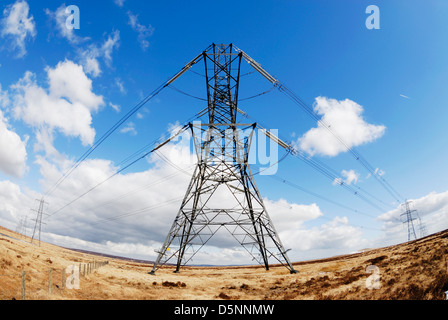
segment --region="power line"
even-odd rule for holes
[[[367,227],[363,225],[351,224],[352,226],[357,227],[362,229],[366,229],[378,231],[381,231],[381,229],[369,227]],[[273,206],[274,205],[280,207],[291,209],[292,209],[292,206],[288,206],[280,204],[277,202],[271,202]],[[316,218],[317,219],[323,219],[328,221],[332,221],[333,220],[329,217],[324,215],[321,215]],[[351,209],[349,208],[348,208],[349,210]],[[358,211],[357,213],[359,213]]]
[[[88,222],[89,226],[108,223],[114,221],[115,221],[126,218],[127,217],[140,214],[154,210],[180,201],[184,198],[182,197],[178,197],[166,201],[164,202],[157,203],[157,204],[145,207],[144,208],[131,211],[102,219],[97,220],[92,222]],[[62,230],[71,228],[73,227],[68,227],[66,228],[59,229]]]
[[[376,218],[376,217],[358,210],[354,209],[336,201],[330,199],[315,192],[309,190],[297,184],[280,177],[272,175],[271,178],[279,181],[284,184],[288,185],[303,192],[307,193],[313,196],[321,199],[328,202],[345,209],[354,212],[358,214],[361,214],[372,218]]]
[[[96,149],[114,132],[125,122],[140,109],[163,90],[164,88],[168,86],[181,76],[181,75],[187,71],[195,64],[202,59],[202,53],[201,53],[186,65],[177,73],[172,77],[166,81],[157,88],[150,94],[138,103],[129,111],[117,122],[92,145],[77,161],[55,184],[55,185],[46,192],[44,197],[52,193],[84,160]]]
[[[341,181],[337,184],[347,190],[354,195],[360,198],[364,201],[368,203],[383,213],[385,210],[372,201],[366,197],[369,197],[376,201],[380,202],[384,205],[389,206],[389,205],[371,194],[359,186],[353,186],[344,182],[340,178],[339,174],[333,169],[326,164],[319,160],[308,156],[301,151],[296,149],[289,144],[289,154],[301,160],[326,177],[332,182],[337,181]],[[243,115],[247,118],[252,118],[254,121],[259,122],[248,114],[244,112]]]
[[[130,167],[141,160],[145,158],[152,153],[156,151],[164,145],[173,139],[187,128],[186,127],[185,125],[178,133],[173,136],[163,143],[158,145],[158,146],[151,150],[147,152],[138,158],[122,168],[118,170],[113,174],[106,179],[96,185],[77,197],[59,209],[50,214],[49,217],[53,216],[74,203],[86,195],[102,185]]]
[[[360,153],[353,148],[347,145],[344,140],[333,131],[330,126],[323,121],[306,103],[278,80],[268,73],[258,62],[254,60],[243,51],[235,47],[236,51],[242,54],[243,58],[258,72],[275,86],[279,89],[279,91],[285,94],[304,110],[307,114],[330,132],[355,158],[358,161],[376,178],[383,187],[396,201],[401,202],[399,199],[403,199],[399,193],[388,183],[384,177],[378,175],[376,171],[366,159],[360,155]]]
[[[94,186],[65,205],[48,216],[50,217],[60,212],[64,209],[71,205],[85,196],[102,185],[130,167],[154,152],[179,135],[186,129],[189,123],[195,119],[201,117],[205,113],[207,109],[204,109],[188,119],[177,133],[173,135],[167,140],[165,142],[161,143],[161,139],[156,139],[151,143],[143,147],[136,152],[124,159],[120,164],[130,162],[103,181]],[[147,152],[143,151],[153,146],[158,142],[161,144],[154,148]],[[139,157],[134,160],[133,159],[137,156]]]
[[[376,178],[384,188],[396,201],[401,202],[402,196],[388,183],[384,177],[380,176],[370,163],[355,149],[351,147],[338,135],[332,130],[330,125],[326,124],[307,104],[290,90],[283,85],[279,85],[279,90],[284,93],[294,101],[298,105],[310,116],[316,121],[337,139],[352,155],[363,166],[368,170],[370,174]]]
[[[100,204],[93,207],[91,207],[85,210],[91,211],[96,210],[101,207],[107,206],[125,198],[138,193],[144,190],[146,190],[154,186],[167,181],[179,175],[179,173],[185,173],[183,172],[175,172],[168,175],[150,183],[139,187],[127,192],[123,194],[114,196],[113,199],[104,202]],[[193,166],[188,167],[192,169]]]

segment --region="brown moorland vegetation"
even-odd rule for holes
[[[21,299],[22,270],[26,272],[26,298],[30,300],[323,300],[443,300],[448,289],[448,230],[413,241],[393,246],[364,251],[359,253],[317,260],[293,263],[299,273],[291,274],[283,266],[273,266],[268,272],[259,266],[229,267],[184,267],[180,273],[173,273],[173,267],[160,268],[154,276],[148,274],[152,266],[146,263],[116,258],[109,258],[63,248],[43,242],[40,246],[30,243],[30,239],[0,226],[0,300]],[[62,283],[62,270],[68,266],[106,260],[110,262],[81,277],[79,289],[66,289]],[[372,288],[373,282],[368,282],[376,276],[378,277],[378,287]],[[49,288],[49,269],[53,269],[52,275],[51,294]],[[379,273],[375,274],[367,268],[373,264]]]

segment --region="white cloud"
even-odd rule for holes
[[[348,99],[340,101],[323,97],[317,97],[314,109],[316,113],[322,116],[322,122],[329,126],[333,133],[342,139],[349,148],[354,147],[371,142],[381,137],[385,131],[385,127],[381,125],[378,126],[367,123],[362,117],[363,109],[360,105]],[[342,152],[348,151],[345,146],[321,124],[319,123],[317,127],[311,129],[298,139],[297,143],[300,149],[306,152],[311,156],[316,155],[335,156]]]
[[[28,224],[32,218],[30,211],[30,207],[34,202],[37,193],[31,192],[24,193],[18,185],[10,181],[0,181],[0,225],[6,227],[10,227],[13,231],[17,225],[18,221],[25,215],[29,215],[28,220]]]
[[[352,183],[356,184],[358,181],[360,174],[353,170],[346,171],[348,170],[343,170],[341,174],[345,179],[340,178],[336,178],[333,182],[333,185],[339,185],[343,183],[347,185],[351,185]]]
[[[0,171],[14,177],[23,177],[27,169],[27,155],[26,146],[28,139],[27,137],[23,141],[20,136],[10,128],[7,120],[4,116],[2,111],[0,108]]]
[[[99,59],[102,59],[109,68],[112,64],[112,55],[113,51],[119,47],[120,43],[120,32],[117,30],[110,34],[104,42],[99,46],[93,44],[89,45],[87,49],[83,49],[79,50],[80,61],[84,67],[85,72],[93,77],[97,77],[102,73],[101,69]]]
[[[98,77],[101,73],[101,69],[99,59],[103,59],[107,66],[110,67],[112,63],[112,54],[113,50],[119,47],[120,33],[119,31],[114,31],[103,43],[101,46],[91,45],[85,50],[80,50],[80,60],[84,67],[86,73],[94,77]]]
[[[10,105],[10,101],[9,96],[7,91],[3,91],[2,88],[1,83],[0,85],[0,108],[6,108]]]
[[[0,22],[1,32],[1,36],[7,39],[11,45],[7,48],[16,52],[16,57],[21,58],[27,54],[26,45],[26,41],[29,39],[33,39],[36,37],[37,33],[34,20],[34,17],[29,15],[29,6],[27,2],[23,0],[18,0],[13,4],[11,4],[6,7],[3,12],[3,18]]]
[[[119,105],[114,104],[110,102],[109,103],[110,107],[112,107],[117,113],[120,112],[121,108]]]
[[[117,6],[122,7],[123,7],[125,0],[114,0],[114,2]]]
[[[299,259],[304,260],[304,259],[328,257],[328,256],[347,253],[364,248],[368,245],[368,241],[362,238],[362,232],[359,228],[350,225],[347,217],[336,217],[329,222],[316,227],[308,228],[290,229],[279,233],[286,249],[292,248],[291,258],[295,261]]]
[[[129,122],[129,123],[119,131],[122,133],[128,133],[135,136],[136,134],[137,136],[137,131],[133,122]]]
[[[300,228],[305,221],[313,220],[319,217],[324,216],[317,204],[305,205],[300,204],[290,203],[283,199],[276,201],[268,199],[264,199],[264,203],[267,211],[273,221],[274,225],[278,232],[281,232],[287,230],[296,229]]]
[[[130,26],[131,24],[132,29],[138,33],[138,40],[142,49],[145,51],[149,46],[149,41],[146,39],[152,36],[154,32],[154,28],[150,25],[146,26],[141,24],[138,19],[138,15],[134,15],[132,12],[128,11],[129,23]]]
[[[12,86],[14,93],[13,97],[14,101],[13,113],[16,118],[20,119],[37,130],[58,130],[67,136],[79,137],[81,141],[85,146],[93,143],[95,135],[95,131],[92,126],[92,117],[91,113],[98,111],[99,107],[104,104],[102,96],[95,95],[92,91],[92,82],[85,74],[82,67],[68,60],[59,63],[55,68],[48,68],[46,69],[49,86],[47,90],[36,83],[35,75],[29,72],[16,84]],[[51,135],[42,133],[36,137],[47,138],[47,142],[39,141],[43,147],[49,143],[48,139]]]
[[[116,86],[117,86],[122,94],[126,94],[126,89],[125,89],[123,81],[119,78],[116,78],[115,81]]]

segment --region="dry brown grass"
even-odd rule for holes
[[[429,299],[436,300],[445,298],[444,292],[448,290],[448,230],[428,237],[400,245],[371,250],[361,253],[318,260],[294,263],[299,274],[290,274],[286,268],[273,266],[269,272],[260,267],[185,267],[176,275],[171,267],[161,268],[154,276],[147,274],[151,269],[151,265],[124,260],[108,258],[109,264],[95,270],[92,274],[81,278],[79,290],[62,289],[62,269],[70,265],[94,261],[105,260],[100,257],[70,250],[44,243],[40,247],[29,243],[29,239],[23,239],[21,235],[0,227],[0,232],[13,238],[0,235],[0,300],[21,299],[21,274],[23,269],[27,274],[27,299],[34,300],[312,300],[390,300],[401,299],[424,300]],[[380,269],[380,289],[370,289],[366,288],[366,280],[371,274],[366,272],[366,267],[373,264]],[[48,272],[50,268],[54,268],[52,294],[48,289]]]

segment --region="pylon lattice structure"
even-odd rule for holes
[[[268,270],[272,260],[283,265],[292,273],[296,272],[291,263],[268,214],[248,163],[249,152],[253,134],[258,124],[238,123],[238,95],[240,76],[240,69],[244,52],[231,45],[212,45],[185,67],[188,68],[202,59],[205,65],[208,107],[208,123],[190,123],[189,127],[193,139],[198,162],[177,215],[154,264],[151,274],[171,260],[177,265],[175,272],[192,260],[193,256],[220,230],[226,229],[251,256]],[[173,81],[183,73],[173,77]]]
[[[36,222],[35,223],[32,237],[31,242],[32,244],[35,239],[37,236],[39,246],[40,246],[41,240],[41,234],[42,224],[46,223],[42,222],[42,218],[45,213],[44,212],[44,207],[46,203],[43,198],[39,200],[36,201],[39,201],[39,205],[38,210],[34,210],[32,211],[36,211],[37,215],[36,214],[36,219],[31,219]]]
[[[404,213],[401,214],[401,218],[403,223],[407,225],[408,237],[408,241],[415,239],[417,239],[417,236],[415,230],[414,222],[415,220],[419,220],[421,229],[422,227],[421,222],[421,221],[416,210],[411,210],[410,207],[410,201],[406,201],[402,206],[404,207]]]

